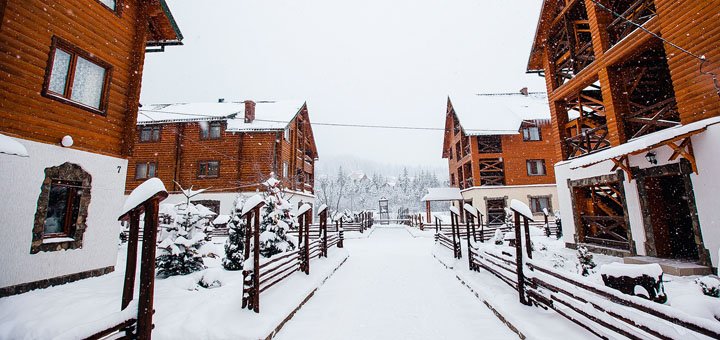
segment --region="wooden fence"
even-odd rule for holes
[[[619,291],[585,279],[580,275],[558,271],[533,261],[529,238],[529,218],[513,210],[515,217],[515,254],[496,248],[469,246],[469,269],[477,271],[483,269],[491,273],[517,291],[521,303],[554,310],[562,316],[584,328],[600,338],[609,339],[617,337],[614,333],[629,339],[678,339],[699,334],[720,340],[720,324],[714,321],[690,315],[672,307],[631,295],[624,294]],[[690,335],[677,331],[678,326]],[[523,251],[525,251],[526,259],[524,264]]]
[[[260,209],[264,203],[260,202],[240,218],[247,218],[248,233],[246,233],[245,249],[252,249],[252,253],[246,252],[246,260],[252,256],[253,268],[242,271],[245,279],[244,283],[242,307],[247,308],[259,313],[260,309],[260,295],[268,289],[284,280],[294,273],[300,271],[308,275],[310,274],[311,260],[315,258],[328,256],[328,249],[334,246],[343,248],[343,232],[341,227],[330,233],[327,227],[327,208],[323,207],[319,212],[320,222],[315,230],[311,229],[309,223],[311,211],[310,205],[306,204],[299,209],[299,227],[296,232],[298,240],[298,248],[292,251],[279,254],[267,259],[260,259],[259,246]]]

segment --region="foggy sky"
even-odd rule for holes
[[[542,0],[372,0],[356,1],[332,0],[167,0],[184,36],[185,46],[168,47],[164,53],[151,53],[146,56],[141,103],[214,102],[221,97],[229,101],[246,99],[263,100],[302,99],[308,102],[311,122],[349,123],[443,127],[447,95],[456,93],[514,92],[525,86],[535,91],[545,91],[543,78],[524,73]],[[384,163],[438,166],[446,166],[446,160],[441,159],[442,131],[405,131],[313,126],[321,162],[332,162],[333,156],[347,154]]]

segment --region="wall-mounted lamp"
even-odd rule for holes
[[[654,165],[655,165],[658,163],[656,158],[656,154],[653,152],[648,152],[645,156],[646,160],[650,163]]]
[[[61,145],[64,147],[70,147],[72,146],[74,142],[71,136],[67,135],[63,137],[61,141]]]

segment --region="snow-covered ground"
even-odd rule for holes
[[[260,314],[241,308],[242,292],[242,273],[238,271],[227,271],[222,268],[219,258],[205,258],[208,269],[188,275],[155,280],[155,309],[153,338],[158,339],[255,339],[267,337],[302,301],[309,293],[320,285],[348,256],[347,250],[332,247],[326,259],[314,259],[311,263],[311,276],[299,272],[261,294],[260,301]],[[50,339],[76,328],[119,311],[121,299],[126,249],[124,244],[120,249],[116,271],[107,275],[21,294],[0,299],[0,339]],[[208,281],[218,280],[223,283],[221,287],[210,289],[200,287],[197,282],[204,277]],[[222,245],[213,243],[219,254],[223,254]]]
[[[346,246],[353,256],[316,293],[312,298],[279,333],[277,339],[468,339],[474,338],[495,339],[518,338],[493,313],[458,282],[454,275],[432,257],[431,252],[434,243],[431,238],[413,238],[401,225],[379,226],[369,239],[353,240],[346,241]]]

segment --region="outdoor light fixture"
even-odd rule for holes
[[[67,135],[63,137],[61,141],[61,145],[64,147],[71,147],[74,143],[74,142],[71,136]]]
[[[648,152],[645,156],[646,160],[650,163],[654,165],[655,165],[658,163],[656,158],[656,154],[653,152]]]

